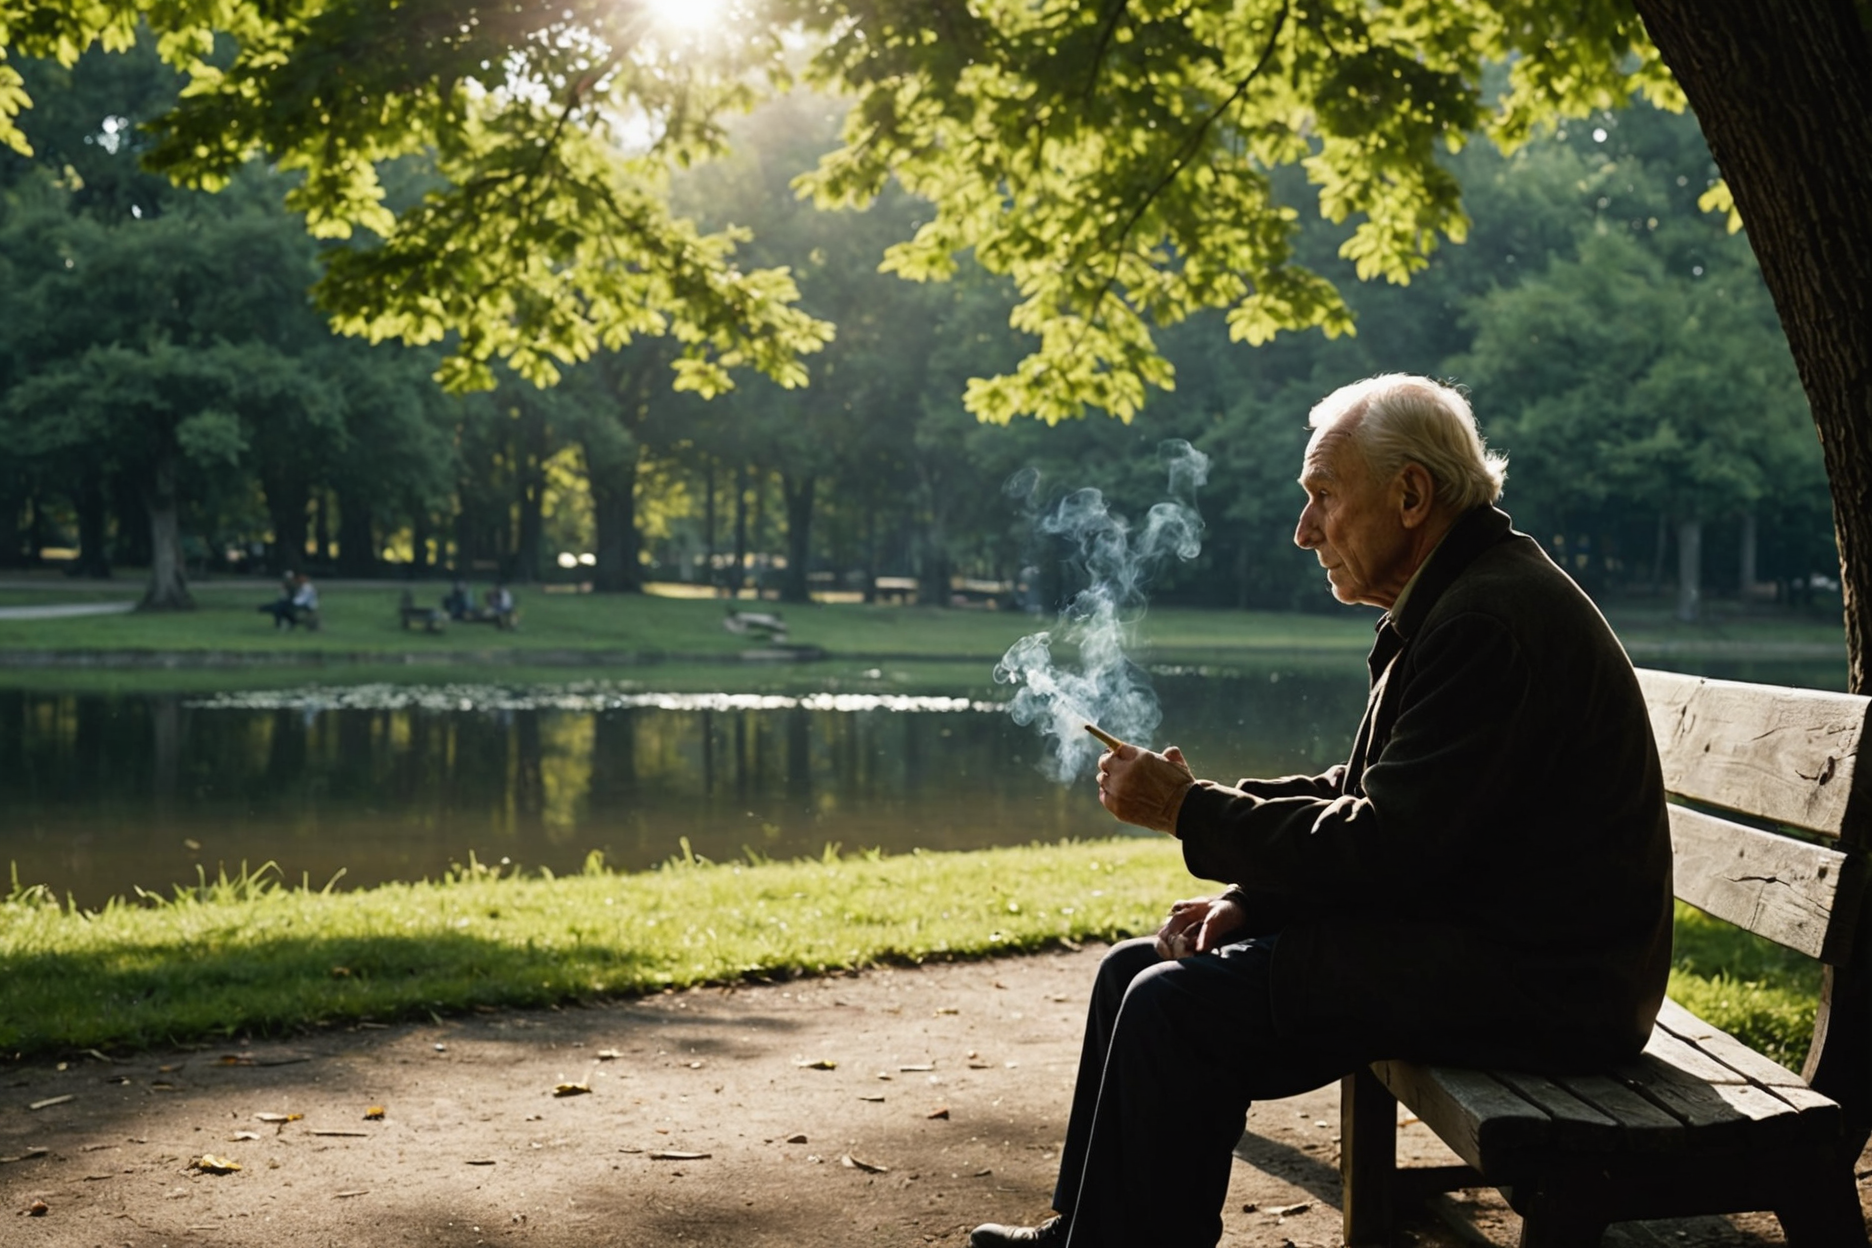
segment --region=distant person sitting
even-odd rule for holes
[[[499,583],[487,592],[485,599],[485,613],[501,630],[511,630],[517,626],[517,614],[514,596],[504,583]]]
[[[292,573],[286,573],[281,580],[279,596],[272,601],[259,605],[255,610],[273,616],[276,630],[293,627],[294,621],[293,595],[296,589]]]
[[[303,572],[283,577],[280,597],[274,601],[260,606],[257,610],[273,615],[276,629],[291,629],[303,623],[312,631],[318,628],[319,597],[316,588]]]
[[[464,580],[456,579],[451,590],[442,600],[442,607],[452,620],[466,620],[473,612],[473,601],[467,584]]]

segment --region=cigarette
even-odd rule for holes
[[[1083,728],[1113,751],[1123,748],[1126,743],[1090,723],[1086,723]]]

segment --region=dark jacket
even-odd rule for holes
[[[1275,1021],[1287,1040],[1359,1060],[1392,1057],[1550,1069],[1591,1067],[1642,1048],[1665,990],[1671,935],[1671,853],[1660,769],[1643,699],[1626,655],[1595,606],[1502,511],[1484,506],[1462,516],[1419,574],[1400,619],[1382,618],[1371,659],[1372,689],[1349,762],[1321,776],[1240,782],[1234,789],[1204,781],[1187,795],[1176,828],[1193,875],[1238,882],[1258,928],[1281,931],[1273,964]]]

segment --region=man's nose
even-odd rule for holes
[[[1303,509],[1298,519],[1294,535],[1294,543],[1302,549],[1312,550],[1318,543],[1317,538],[1318,531],[1313,519],[1313,507],[1310,502]]]

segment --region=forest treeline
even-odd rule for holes
[[[1673,593],[1687,615],[1705,593],[1800,601],[1838,571],[1825,471],[1800,383],[1745,239],[1699,205],[1717,174],[1693,119],[1638,106],[1560,128],[1507,157],[1483,143],[1450,155],[1471,221],[1465,243],[1441,246],[1408,286],[1358,282],[1337,252],[1354,224],[1304,223],[1299,258],[1336,281],[1357,315],[1357,335],[1288,334],[1258,348],[1231,341],[1220,313],[1157,330],[1177,376],[1136,418],[981,424],[962,407],[968,379],[1013,369],[1028,345],[1007,323],[1018,292],[965,262],[948,282],[909,282],[878,270],[886,247],[915,233],[926,206],[892,191],[865,213],[821,213],[794,195],[791,180],[836,143],[840,104],[804,92],[773,101],[734,125],[734,156],[676,175],[674,202],[708,228],[744,227],[746,265],[790,267],[806,311],[838,328],[796,390],[744,371],[735,390],[707,401],[672,389],[676,344],[651,336],[570,367],[546,390],[504,373],[492,392],[449,395],[432,380],[442,351],[335,336],[309,295],[322,247],[281,204],[286,177],[254,164],[218,194],[183,191],[138,167],[142,123],[174,101],[176,79],[145,46],[123,55],[88,53],[71,68],[19,60],[36,105],[22,120],[35,155],[0,150],[0,567],[64,559],[79,576],[149,565],[157,605],[181,605],[183,569],[590,581],[599,591],[631,591],[650,579],[769,589],[785,599],[915,579],[924,601],[948,601],[955,578],[1033,582],[1042,602],[1072,589],[1071,553],[1036,538],[1030,508],[1090,485],[1139,518],[1164,489],[1157,446],[1185,438],[1216,461],[1199,501],[1208,529],[1200,558],[1163,574],[1157,597],[1225,606],[1316,609],[1330,602],[1315,568],[1289,548],[1307,408],[1338,384],[1381,371],[1423,372],[1467,384],[1492,445],[1511,456],[1506,508],[1594,593]],[[412,162],[385,177],[391,196],[420,197],[426,173]],[[1003,486],[1026,469],[1039,470],[1039,494],[1014,498]]]

